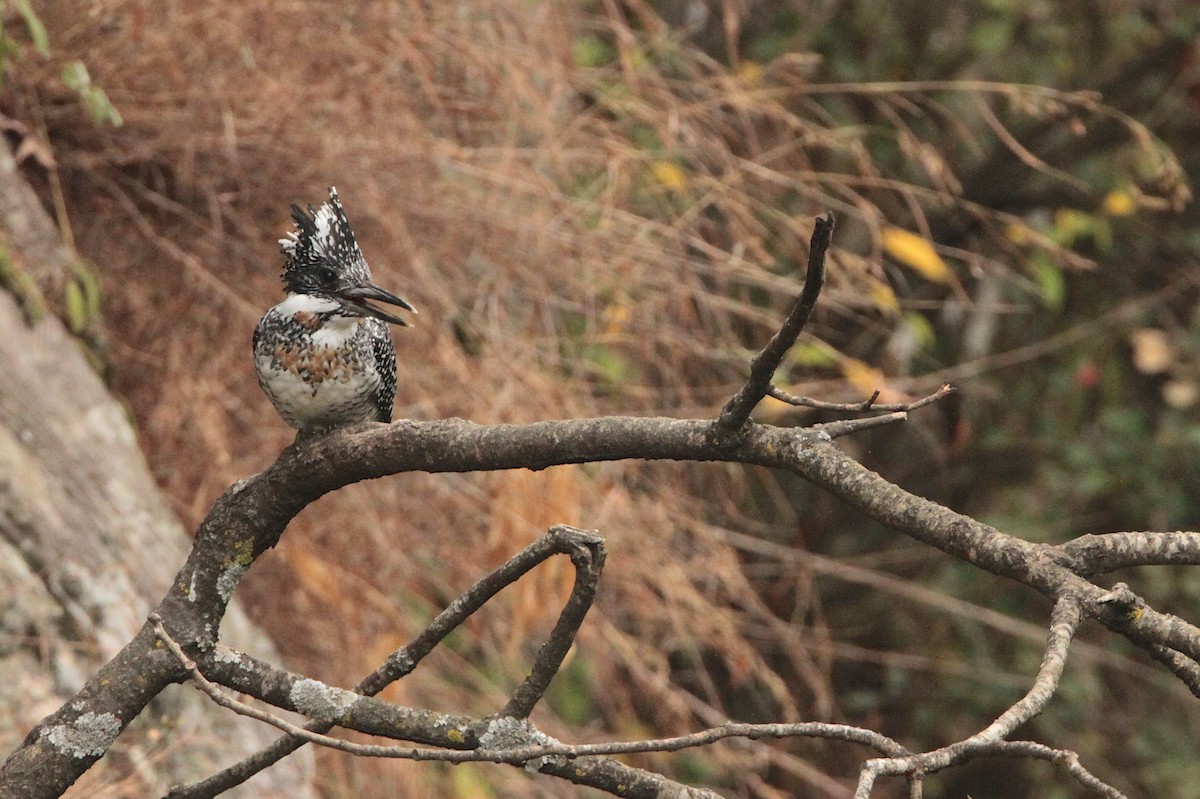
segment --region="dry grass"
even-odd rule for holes
[[[402,369],[397,416],[513,421],[618,412],[712,415],[742,377],[748,351],[764,340],[792,297],[814,215],[831,207],[847,220],[817,333],[850,356],[880,349],[900,322],[873,291],[886,282],[876,242],[884,214],[912,213],[920,230],[925,208],[956,203],[954,171],[904,120],[945,111],[898,94],[864,89],[860,97],[892,115],[920,173],[903,180],[880,173],[854,130],[838,129],[808,86],[813,61],[797,58],[731,73],[666,34],[635,30],[614,7],[592,14],[565,4],[474,1],[340,4],[263,0],[222,4],[63,0],[38,4],[56,55],[21,59],[5,104],[52,144],[58,171],[33,179],[61,185],[72,237],[102,275],[117,390],[129,400],[156,475],[184,521],[193,525],[228,483],[264,467],[292,437],[256,387],[248,357],[250,332],[261,311],[279,299],[277,246],[291,201],[316,202],[336,183],[379,282],[411,299],[421,311],[417,327],[396,334]],[[618,464],[526,474],[405,476],[349,488],[307,509],[244,584],[241,595],[296,668],[345,686],[373,667],[445,601],[555,521],[602,529],[613,550],[600,605],[578,645],[593,691],[586,725],[540,717],[551,733],[596,738],[679,732],[732,715],[783,719],[839,717],[822,609],[805,570],[787,570],[756,584],[713,525],[753,501],[798,528],[779,489],[733,469]],[[568,570],[555,566],[503,595],[464,636],[391,694],[396,700],[480,713],[497,708],[551,622],[550,610],[570,586]],[[508,770],[366,764],[322,756],[325,796],[480,795],[531,796],[574,795],[574,790]],[[830,786],[804,759],[838,770],[823,746],[756,747],[756,760],[729,746],[714,749],[707,775],[767,797],[764,776],[823,795]],[[69,58],[83,58],[126,121],[121,128],[93,127],[55,77]],[[616,59],[603,69],[581,69],[572,46],[582,40],[612,47]],[[670,770],[678,757],[643,761]]]

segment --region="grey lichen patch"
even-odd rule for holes
[[[216,587],[219,595],[223,601],[228,602],[241,578],[248,570],[249,566],[238,562],[233,562],[218,576]]]
[[[121,727],[119,719],[111,713],[103,713],[85,712],[72,723],[55,725],[43,732],[42,737],[59,752],[78,758],[98,757],[104,754],[119,735]]]
[[[231,555],[227,563],[226,567],[218,577],[216,587],[219,595],[224,602],[228,602],[241,578],[248,570],[254,559],[254,543],[252,539],[244,539],[233,542]]]
[[[248,668],[242,661],[241,654],[234,650],[224,647],[217,647],[213,654],[213,658],[218,662],[233,665],[238,665],[244,668]]]
[[[556,739],[540,731],[526,719],[520,719],[509,716],[501,716],[491,720],[479,739],[480,749],[507,750],[531,746],[554,745],[560,743]],[[524,763],[524,769],[532,773],[537,772],[545,765],[551,763],[563,764],[567,760],[562,756],[549,755],[531,759]]]
[[[332,722],[341,721],[362,696],[340,688],[327,685],[319,681],[306,678],[296,681],[289,693],[289,697],[297,711],[317,720]]]
[[[388,658],[388,668],[390,672],[400,676],[405,676],[412,672],[416,665],[411,657],[403,653],[395,653]]]

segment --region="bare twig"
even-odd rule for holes
[[[908,416],[907,412],[902,411],[876,416],[850,419],[813,425],[807,428],[832,439],[844,435],[907,420]]]
[[[883,775],[908,775],[932,773],[980,756],[1003,753],[1007,737],[1018,727],[1040,713],[1056,691],[1064,668],[1069,647],[1077,628],[1083,617],[1083,606],[1080,598],[1068,595],[1059,599],[1052,614],[1048,638],[1039,671],[1029,691],[985,729],[963,740],[939,749],[915,755],[874,759],[864,763],[854,799],[868,799],[876,779]]]
[[[1040,668],[1033,685],[1025,696],[1002,714],[987,728],[964,741],[964,749],[968,749],[977,742],[986,742],[1004,740],[1018,727],[1040,713],[1056,691],[1065,665],[1069,647],[1082,617],[1081,603],[1076,597],[1068,596],[1059,599],[1052,613],[1048,638]]]
[[[1049,761],[1062,767],[1082,785],[1107,799],[1127,799],[1123,793],[1094,776],[1080,762],[1078,756],[1074,751],[1055,749],[1043,744],[1031,741],[999,741],[991,745],[987,754],[994,754],[1002,756],[1030,758]]]
[[[725,406],[713,426],[714,438],[721,440],[733,434],[745,424],[754,408],[768,392],[773,375],[787,352],[796,341],[814,309],[824,282],[826,253],[830,245],[835,225],[834,215],[830,212],[825,218],[817,217],[810,244],[808,270],[802,291],[784,324],[763,349],[751,361],[750,376],[747,382]]]
[[[529,674],[516,690],[500,715],[526,719],[544,694],[553,678],[558,672],[595,597],[604,564],[606,554],[602,539],[596,536],[590,540],[577,542],[571,553],[571,559],[575,569],[575,579],[572,591],[553,629],[539,650]]]
[[[793,395],[773,385],[770,386],[767,392],[769,396],[791,405],[822,410],[855,413],[864,413],[870,411],[884,411],[891,412],[898,411],[909,412],[936,402],[955,391],[954,387],[949,384],[943,384],[937,391],[918,400],[908,403],[875,403],[881,392],[877,390],[866,400],[859,403],[834,403]]]

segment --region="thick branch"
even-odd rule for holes
[[[717,439],[724,439],[742,428],[749,418],[752,411],[769,391],[773,375],[789,349],[793,346],[815,307],[824,282],[826,253],[831,242],[835,222],[832,212],[824,218],[818,217],[811,239],[807,275],[801,293],[783,326],[751,361],[750,376],[747,382],[726,405],[714,425],[713,433]]]
[[[1200,532],[1178,531],[1174,532],[1127,532],[1085,535],[1054,547],[1056,560],[1082,576],[1091,577],[1124,568],[1151,565],[1200,565]]]
[[[192,657],[212,647],[230,595],[255,558],[274,544],[289,520],[308,503],[349,483],[410,471],[452,472],[545,467],[561,464],[625,459],[739,462],[790,471],[833,493],[877,521],[988,571],[1020,582],[1056,600],[1067,593],[1080,597],[1090,614],[1104,591],[1055,561],[1051,550],[1022,540],[906,492],[849,458],[818,432],[748,424],[735,441],[713,441],[710,421],[606,416],[595,419],[483,426],[455,419],[424,423],[406,421],[336,432],[285,451],[268,470],[235,486],[219,499],[199,529],[193,551],[158,609],[167,629]],[[107,749],[118,732],[166,685],[182,677],[177,663],[164,661],[146,629],[59,711],[38,725],[0,770],[0,793],[40,799],[59,795]],[[1161,645],[1200,660],[1200,629],[1147,608],[1136,614],[1104,615],[1104,624],[1137,642]],[[80,748],[60,744],[92,733],[97,712],[104,714],[103,736],[86,738],[95,745]]]

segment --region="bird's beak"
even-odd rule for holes
[[[372,300],[393,305],[416,313],[416,309],[405,300],[369,282],[362,285],[340,290],[334,295],[343,307],[359,315],[376,318],[405,327],[410,324],[403,319],[373,305],[368,302]]]

